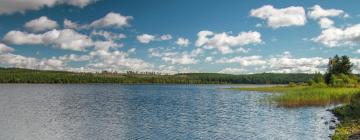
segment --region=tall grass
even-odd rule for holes
[[[331,87],[322,87],[300,86],[290,87],[288,86],[276,86],[274,87],[243,88],[238,88],[238,90],[256,91],[281,93],[283,94],[275,94],[271,97],[271,101],[275,101],[279,106],[288,107],[314,106],[325,106],[333,104],[349,103],[353,95],[360,92],[360,88],[352,87],[337,87],[339,88]]]

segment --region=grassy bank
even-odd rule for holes
[[[275,86],[273,87],[267,87],[245,88],[236,88],[235,90],[255,91],[266,92],[270,92],[281,93],[283,94],[278,94],[271,97],[271,100],[276,102],[279,106],[288,107],[314,106],[324,106],[332,104],[349,103],[353,95],[360,92],[360,88],[352,87],[322,87],[300,86],[293,86],[295,87],[287,86]]]
[[[339,140],[356,139],[360,139],[360,94],[357,94],[351,99],[351,103],[348,105],[336,108],[332,112],[337,116],[341,123],[338,125],[332,138],[334,140]]]

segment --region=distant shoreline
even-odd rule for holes
[[[159,74],[152,72],[145,72],[139,73],[135,72],[119,73],[113,72],[91,73],[81,73],[62,71],[57,71],[35,70],[30,69],[8,68],[0,68],[0,83],[4,83],[9,84],[18,83],[57,84],[85,84],[94,83],[98,84],[102,83],[119,84],[287,84],[290,82],[295,82],[297,83],[306,82],[313,77],[313,74],[295,73],[283,74],[285,73],[269,73],[249,74],[239,75],[215,73],[181,73],[170,75],[165,75]]]

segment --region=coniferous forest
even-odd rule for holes
[[[313,78],[314,74],[300,74],[302,73],[294,74],[270,73],[251,74],[241,75],[224,74],[214,73],[181,73],[170,75],[166,75],[158,73],[150,72],[134,72],[130,71],[126,73],[122,73],[108,72],[104,71],[100,73],[82,73],[59,71],[55,71],[33,70],[29,69],[9,68],[0,68],[0,83],[158,83],[181,84],[287,84],[291,82],[298,83],[306,82]]]

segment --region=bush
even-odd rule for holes
[[[358,78],[357,77],[353,75],[338,74],[336,75],[332,75],[330,79],[330,84],[331,86],[340,87],[345,87],[356,86],[358,81]]]

